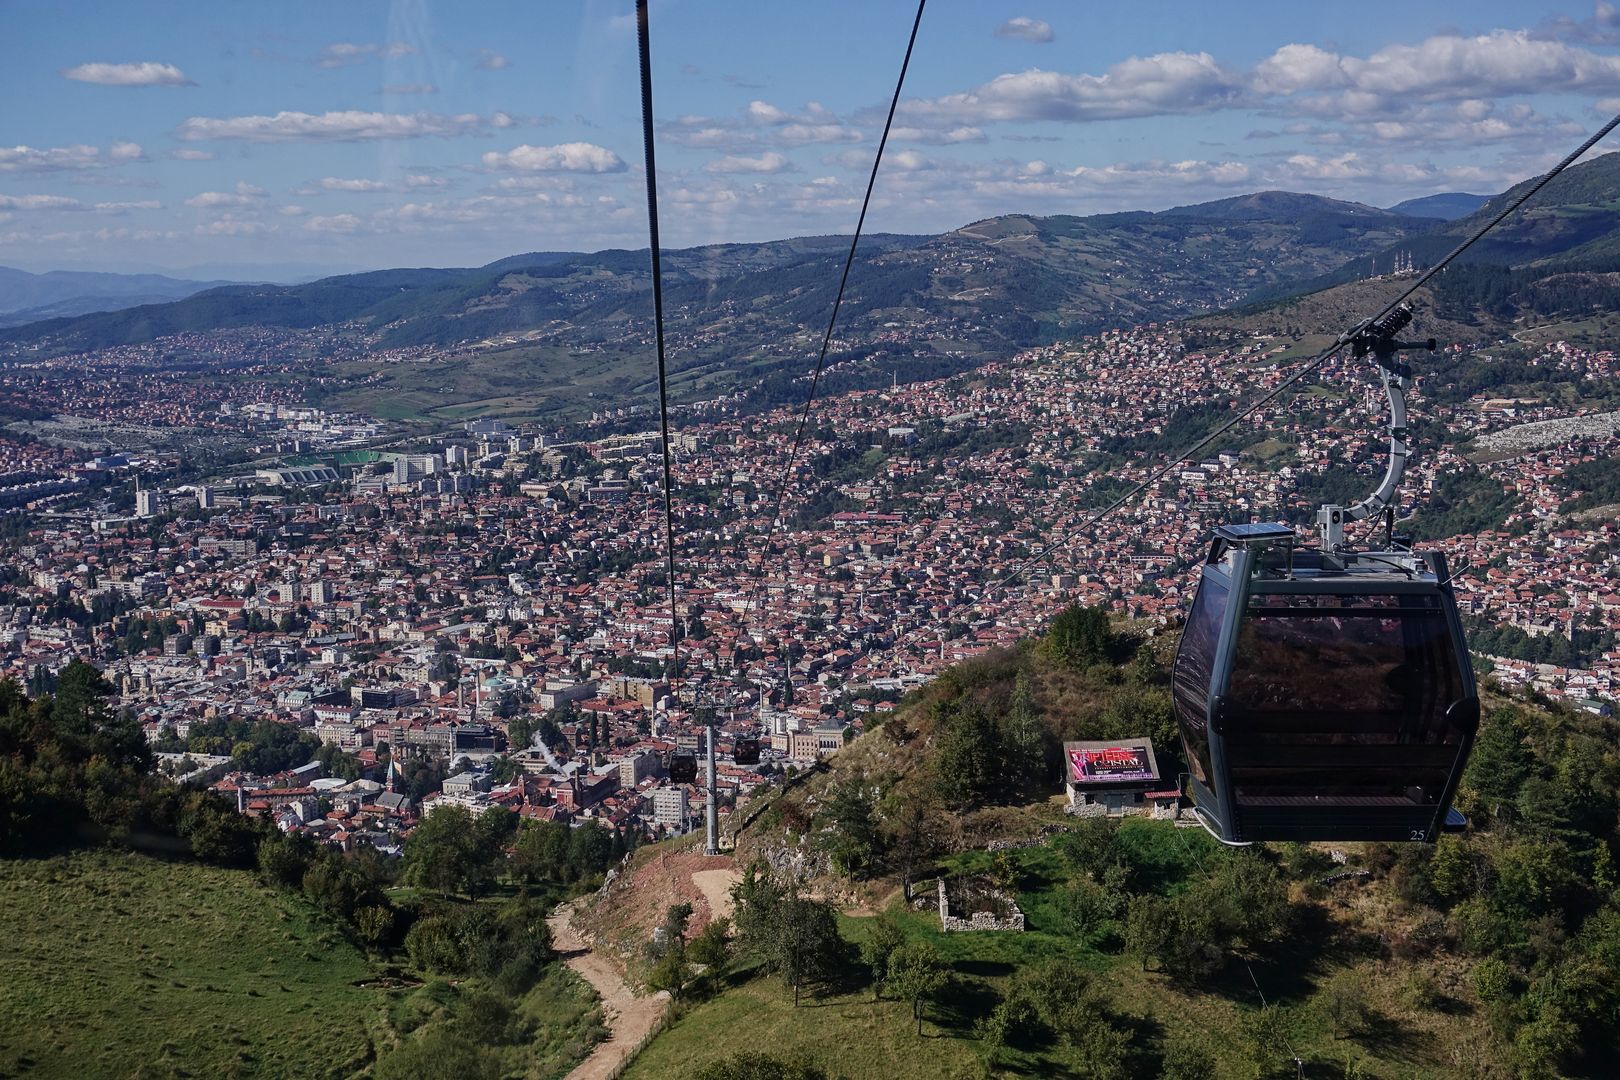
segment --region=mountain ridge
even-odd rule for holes
[[[224,280],[197,280],[158,274],[124,274],[88,271],[57,270],[35,273],[0,265],[0,326],[12,325],[141,305],[179,300],[211,288],[236,283]]]
[[[934,323],[966,337],[974,348],[1021,346],[1110,326],[1172,317],[1228,305],[1256,291],[1332,270],[1351,258],[1432,229],[1436,222],[1318,196],[1271,192],[1162,211],[1076,216],[1003,215],[934,236],[877,233],[863,236],[840,325],[851,329]],[[602,345],[643,314],[648,286],[646,252],[610,249],[592,253],[542,251],[509,256],[477,268],[409,268],[333,277],[302,285],[223,286],[174,302],[0,330],[0,346],[47,344],[58,353],[147,342],[171,333],[258,325],[300,328],[350,323],[385,346],[454,347],[506,334],[544,332],[564,346]],[[765,353],[825,318],[848,237],[834,235],[666,250],[662,254],[673,329],[707,338],[722,324],[735,336],[741,323],[750,347]]]
[[[1433,217],[1448,221],[1467,216],[1475,212],[1489,200],[1490,196],[1478,195],[1462,192],[1448,192],[1406,200],[1388,208],[1390,211],[1415,216]]]

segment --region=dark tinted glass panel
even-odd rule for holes
[[[1447,718],[1447,711],[1463,694],[1455,648],[1439,596],[1274,595],[1256,598],[1241,623],[1226,697],[1228,764],[1239,801],[1271,797],[1333,797],[1430,803],[1438,801],[1466,732]]]
[[[759,739],[743,738],[736,741],[734,749],[734,761],[739,765],[751,765],[758,764],[761,756]]]
[[[677,783],[689,783],[695,780],[697,773],[697,765],[696,758],[689,754],[675,755],[670,761],[668,771],[670,780]]]
[[[1207,699],[1222,625],[1230,593],[1224,579],[1207,573],[1202,579],[1177,654],[1173,675],[1173,700],[1190,770],[1194,777],[1213,790],[1215,786],[1211,769],[1207,730]]]

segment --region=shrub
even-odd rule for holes
[[[762,1054],[743,1052],[704,1065],[691,1074],[692,1080],[827,1080],[827,1073],[812,1063],[801,1061],[787,1061]]]
[[[1475,992],[1483,1002],[1492,1003],[1503,1000],[1511,994],[1515,980],[1512,971],[1503,960],[1493,957],[1489,957],[1475,964],[1471,978]]]
[[[1211,1080],[1216,1074],[1216,1064],[1214,1056],[1202,1043],[1186,1039],[1176,1039],[1166,1045],[1158,1080]]]
[[[417,920],[407,935],[405,943],[407,952],[413,964],[422,971],[447,974],[461,974],[466,966],[456,940],[456,935],[450,920],[436,915]]]

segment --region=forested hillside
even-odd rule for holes
[[[729,954],[682,991],[682,1016],[640,1059],[631,1076],[655,1076],[678,1060],[704,1065],[703,1077],[803,1076],[1490,1077],[1603,1076],[1616,1058],[1620,913],[1615,857],[1620,768],[1615,721],[1487,689],[1484,729],[1457,803],[1472,825],[1435,845],[1272,845],[1235,850],[1165,821],[1066,818],[1051,801],[1061,739],[1152,735],[1166,776],[1178,768],[1165,684],[1171,642],[1072,608],[1043,640],[956,666],[821,770],[792,782],[742,831],[737,852],[757,866],[740,893]],[[1015,900],[1028,920],[1025,932],[939,933],[934,881],[966,877]],[[784,904],[799,924],[822,927],[783,953]],[[747,1016],[769,1033],[764,1040],[727,1037]]]

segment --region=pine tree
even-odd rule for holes
[[[1017,677],[1004,729],[1006,764],[1009,776],[1031,782],[1044,778],[1046,771],[1046,733],[1041,716],[1035,705],[1032,683],[1028,671],[1020,671]]]

